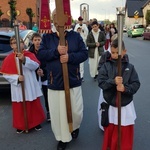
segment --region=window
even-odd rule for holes
[[[144,28],[143,25],[136,25],[135,24],[134,29],[140,28]]]
[[[10,42],[9,43],[9,38],[6,38],[0,37],[0,53],[5,53],[11,51]]]

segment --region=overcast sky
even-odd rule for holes
[[[70,1],[71,7],[71,13],[73,17],[73,19],[76,19],[77,20],[80,15],[80,5],[83,3],[85,3],[89,5],[89,19],[96,18],[99,20],[102,20],[107,19],[112,20],[110,21],[116,20],[117,16],[116,15],[116,7],[120,7],[125,6],[125,1],[127,0],[72,0]],[[55,7],[55,0],[50,0],[50,6],[51,8],[49,9],[53,10]]]

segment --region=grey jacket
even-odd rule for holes
[[[92,32],[92,31],[88,34],[86,42],[88,49],[88,54],[90,58],[94,58],[95,48],[96,48],[96,44],[93,33]],[[105,39],[105,35],[101,30],[99,33],[98,42],[100,43],[100,47],[99,45],[98,50],[99,56],[101,56],[101,55],[104,51],[103,46],[105,45],[106,37]]]

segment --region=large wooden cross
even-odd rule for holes
[[[24,81],[22,81],[21,84],[22,95],[23,101],[23,106],[24,118],[25,128],[25,132],[28,133],[28,127],[27,112],[26,107],[25,94]],[[21,53],[22,52],[20,46],[20,39],[19,32],[19,28],[17,20],[15,20],[14,24],[14,28],[15,34],[17,45],[18,53]],[[19,60],[19,67],[20,75],[23,75],[23,71],[22,64],[21,60]]]
[[[69,82],[68,73],[68,68],[67,63],[62,63],[63,76],[64,84],[65,94],[66,102],[67,116],[69,127],[69,131],[71,132],[73,131],[72,118],[72,111],[71,107],[70,92]],[[66,23],[68,18],[67,17],[64,13],[63,2],[63,0],[55,0],[56,8],[56,15],[57,13],[56,18],[57,16],[58,29],[60,41],[60,45],[65,46],[66,44],[65,36],[64,32],[64,28],[65,24]]]

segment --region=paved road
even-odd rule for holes
[[[149,78],[150,68],[149,66],[150,62],[149,56],[150,58],[150,41],[148,40],[142,40],[142,37],[134,38],[127,38],[127,36],[124,37],[124,38],[130,59],[130,62],[134,63],[136,69],[137,69],[141,83],[141,85],[140,89],[136,95],[134,97],[134,101],[137,114],[137,118],[135,126],[135,137],[134,150],[149,150],[150,148],[150,112],[149,108],[150,104],[150,82]]]
[[[149,109],[150,103],[150,84],[149,75],[150,71],[149,67],[150,61],[149,57],[150,55],[150,41],[144,41],[140,38],[128,38],[125,33],[124,38],[130,61],[135,64],[135,67],[138,71],[141,82],[141,87],[137,94],[135,95],[134,100],[137,114],[137,118],[135,128],[134,150],[149,150],[150,144],[150,113]],[[11,104],[10,99],[9,92],[6,91],[5,93],[0,92],[0,150],[56,150],[57,143],[51,130],[50,123],[44,122],[42,125],[42,130],[38,132],[33,130],[26,134],[25,133],[18,135],[12,127],[12,121]],[[84,117],[81,126],[80,130],[80,134],[77,140],[74,140],[68,145],[66,150],[101,150],[102,140],[103,136],[103,132],[98,128],[97,115],[97,106],[99,94],[99,89],[96,82],[90,77],[88,69],[88,60],[85,63],[85,81],[82,86],[84,101]],[[41,101],[44,108],[44,101],[42,97]]]

